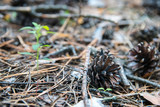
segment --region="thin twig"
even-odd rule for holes
[[[15,40],[12,39],[7,41],[6,41],[0,44],[0,48],[8,44],[9,44]]]
[[[50,5],[52,6],[44,5],[38,5],[40,6],[25,7],[21,7],[5,6],[0,6],[0,11],[10,11],[25,12],[29,12],[33,15],[37,17],[46,18],[58,18],[62,17],[66,18],[71,17],[69,18],[82,17],[95,18],[100,20],[107,21],[112,23],[116,23],[115,22],[104,17],[96,15],[89,14],[85,15],[87,14],[48,14],[38,13],[37,10],[39,11],[40,10],[67,10],[72,11],[77,9],[69,7],[62,5],[64,6],[60,5]],[[74,12],[76,12],[75,10]]]
[[[11,67],[16,67],[16,65],[13,65],[1,59],[0,58],[0,62],[1,62]]]
[[[99,40],[97,42],[97,46],[101,43],[104,31],[103,27],[107,25],[108,23],[103,22],[99,24],[98,27],[94,33],[93,38]]]
[[[88,67],[90,60],[90,49],[89,46],[86,52],[86,56],[85,67],[83,75],[82,88],[83,99],[84,103],[84,107],[88,107],[89,105],[88,99],[87,88],[87,77]]]
[[[5,84],[12,85],[13,84],[18,85],[22,85],[33,84],[46,85],[51,84],[55,84],[55,82],[0,82],[0,84]]]
[[[24,12],[31,12],[32,14],[36,12],[34,11],[41,10],[39,9],[44,10],[67,10],[71,11],[76,10],[72,8],[64,5],[49,5],[51,6],[47,5],[39,5],[37,6],[27,6],[23,7],[21,6],[17,7],[11,6],[0,6],[0,11],[9,11]]]
[[[121,63],[121,61],[122,60],[118,59],[115,61],[120,65],[121,69],[119,70],[119,74],[124,85],[124,86],[129,87],[130,85],[130,84],[127,78],[125,72],[124,74],[124,69]]]
[[[34,98],[37,98],[49,92],[60,85],[61,84],[67,79],[70,74],[71,71],[69,71],[64,78],[62,78],[59,82],[48,89],[44,91],[41,93],[36,97]]]
[[[117,24],[117,23],[104,17],[96,15],[88,14],[80,14],[82,15],[76,14],[44,14],[38,13],[33,15],[37,16],[35,17],[47,18],[51,19],[63,17],[66,18],[70,17],[71,18],[83,17],[92,18],[98,19],[103,21],[107,21],[112,23]]]
[[[26,44],[25,43],[20,35],[17,36],[17,37],[22,45],[25,49],[26,51],[31,52],[33,50]]]
[[[54,65],[53,67],[46,69],[44,69],[36,71],[32,71],[30,72],[32,76],[33,75],[37,75],[43,73],[56,71],[57,69]],[[17,76],[28,75],[30,73],[28,72],[21,72],[23,73],[18,73],[5,76],[2,78],[0,78],[0,82],[1,81],[8,78],[15,76]],[[50,68],[51,70],[49,70]],[[51,68],[52,68],[53,69],[51,69]]]
[[[133,79],[141,82],[144,83],[154,86],[160,88],[160,84],[150,81],[146,79],[144,79],[140,77],[135,76],[131,74],[126,73],[126,76],[131,79]]]
[[[43,58],[47,58],[51,56],[54,56],[66,53],[66,52],[73,51],[71,52],[75,55],[77,55],[75,50],[73,46],[69,46],[65,47],[55,52],[51,53],[48,54],[43,57]]]

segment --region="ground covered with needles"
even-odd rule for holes
[[[159,60],[160,56],[160,7],[158,4],[157,0],[150,0],[153,2],[148,2],[144,0],[132,0],[97,0],[98,2],[94,3],[96,0],[74,0],[76,1],[68,0],[2,0],[0,3],[0,105],[8,107],[22,107],[36,107],[40,106],[53,107],[66,107],[70,106],[77,107],[98,107],[121,106],[126,107],[149,106],[160,106],[160,64]],[[38,27],[43,27],[38,31]],[[38,41],[36,36],[39,34]]]

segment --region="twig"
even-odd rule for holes
[[[51,56],[56,56],[62,54],[64,54],[66,52],[73,51],[71,52],[75,55],[77,55],[75,50],[73,46],[68,46],[66,47],[65,47],[55,52],[51,53],[48,54],[43,57],[43,58],[47,58]]]
[[[35,99],[41,96],[42,95],[47,94],[45,93],[49,92],[60,85],[60,84],[64,82],[70,74],[71,71],[69,71],[64,78],[62,78],[59,82],[48,89],[39,94],[36,98],[35,96]]]
[[[52,61],[64,60],[69,59],[77,59],[82,57],[85,53],[87,49],[86,47],[78,56],[66,57],[62,57],[50,59]],[[97,43],[98,39],[95,39],[91,41],[87,46],[87,47],[90,46],[95,45]]]
[[[35,82],[0,82],[0,84],[5,84],[12,85],[10,84],[22,85],[33,84],[46,85],[51,84],[55,84],[55,82],[39,82],[41,83]]]
[[[98,45],[101,43],[103,35],[104,32],[103,27],[107,25],[107,23],[103,22],[101,23],[100,23],[98,27],[94,33],[93,38],[98,40],[97,42],[97,46]]]
[[[121,63],[121,60],[117,58],[116,62],[120,65],[121,69],[119,70],[119,74],[121,78],[124,85],[124,86],[129,87],[130,85],[130,84],[127,78],[125,72],[124,74],[124,69]]]
[[[117,23],[113,21],[103,17],[97,15],[96,17],[96,15],[88,14],[84,15],[86,14],[80,14],[82,15],[76,14],[46,14],[36,13],[38,14],[33,14],[37,17],[46,18],[50,18],[50,19],[54,18],[58,18],[62,17],[66,18],[70,17],[71,18],[83,17],[92,18],[98,19],[103,21],[107,21],[112,23],[117,24]]]
[[[56,102],[66,94],[68,93],[64,93],[57,98],[55,100],[51,105],[51,107],[55,107]]]
[[[75,8],[68,7],[63,5],[64,6],[60,5],[38,5],[40,6],[25,7],[21,7],[5,6],[0,6],[0,11],[10,11],[25,12],[29,12],[33,15],[37,17],[46,18],[58,18],[62,17],[66,18],[71,17],[69,18],[86,17],[95,18],[101,20],[106,21],[117,24],[113,21],[108,19],[101,16],[95,15],[89,14],[91,15],[79,14],[48,14],[38,13],[38,11],[43,10],[43,11],[46,10],[46,11],[49,10],[68,10],[72,12],[77,12],[72,10],[75,10]]]
[[[32,14],[37,13],[34,11],[40,10],[38,11],[43,10],[68,10],[73,12],[73,10],[76,10],[72,8],[64,5],[39,5],[37,6],[31,6],[21,7],[7,6],[0,6],[0,11],[9,11],[24,12],[31,12]]]
[[[160,88],[160,84],[150,81],[146,79],[144,79],[140,77],[135,76],[131,74],[126,73],[126,75],[128,78],[136,80],[150,85]]]
[[[110,93],[105,91],[101,91],[97,89],[91,88],[88,89],[91,91],[98,92],[105,95],[109,96],[110,97],[105,97],[101,100],[106,101],[120,101],[127,102],[123,100],[126,100],[124,99],[120,99],[123,97],[127,97],[132,96],[139,95],[139,93],[134,93],[119,95],[114,95]]]
[[[88,97],[87,90],[87,77],[88,67],[90,59],[90,49],[89,46],[86,52],[86,56],[85,67],[83,75],[82,88],[82,92],[84,104],[84,107],[89,107]]]
[[[44,69],[36,71],[32,71],[30,72],[32,76],[33,75],[37,75],[43,73],[56,71],[57,69],[54,65],[53,67],[46,69]],[[21,72],[23,73],[18,73],[5,76],[2,78],[0,78],[0,82],[1,81],[3,80],[14,76],[27,75],[30,73],[28,72]],[[51,70],[49,70],[50,68]],[[51,68],[52,68],[53,69],[51,69]]]
[[[25,106],[29,107],[25,104],[21,103],[14,104],[16,103],[6,102],[0,102],[0,105],[3,105],[5,107],[4,105],[8,106],[9,104],[10,106],[11,107],[18,106],[16,107],[20,106],[18,107],[25,107],[23,106],[27,107]],[[37,107],[37,105],[35,104],[31,104],[33,103],[27,105]]]
[[[139,95],[139,93],[131,93],[127,94],[118,95],[115,97],[127,97],[132,96]]]
[[[14,39],[10,40],[4,42],[0,44],[0,47],[2,47],[8,44],[9,44],[15,40],[12,40]]]
[[[32,51],[30,47],[26,44],[25,43],[20,35],[17,36],[17,37],[22,45],[25,49],[26,51],[31,52]]]
[[[0,58],[0,62],[1,62],[11,67],[16,67],[16,65],[13,65],[1,59]]]

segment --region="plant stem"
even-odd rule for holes
[[[37,62],[37,71],[39,68],[39,53],[42,47],[40,46],[37,50],[37,54],[36,58]]]

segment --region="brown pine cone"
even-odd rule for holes
[[[90,78],[91,82],[91,86],[92,85],[97,88],[103,87],[104,88],[114,87],[119,83],[120,79],[117,71],[120,69],[119,65],[114,63],[113,61],[113,57],[109,53],[109,51],[105,51],[105,53],[101,48],[101,51],[98,51],[89,67],[88,74]]]
[[[144,46],[144,43],[139,43],[137,47],[131,50],[130,49],[129,60],[129,65],[132,69],[133,73],[139,75],[137,76],[141,76],[145,78],[149,77],[153,72],[156,67],[157,67],[159,60],[157,53],[155,50],[156,49],[148,45],[146,46]]]

